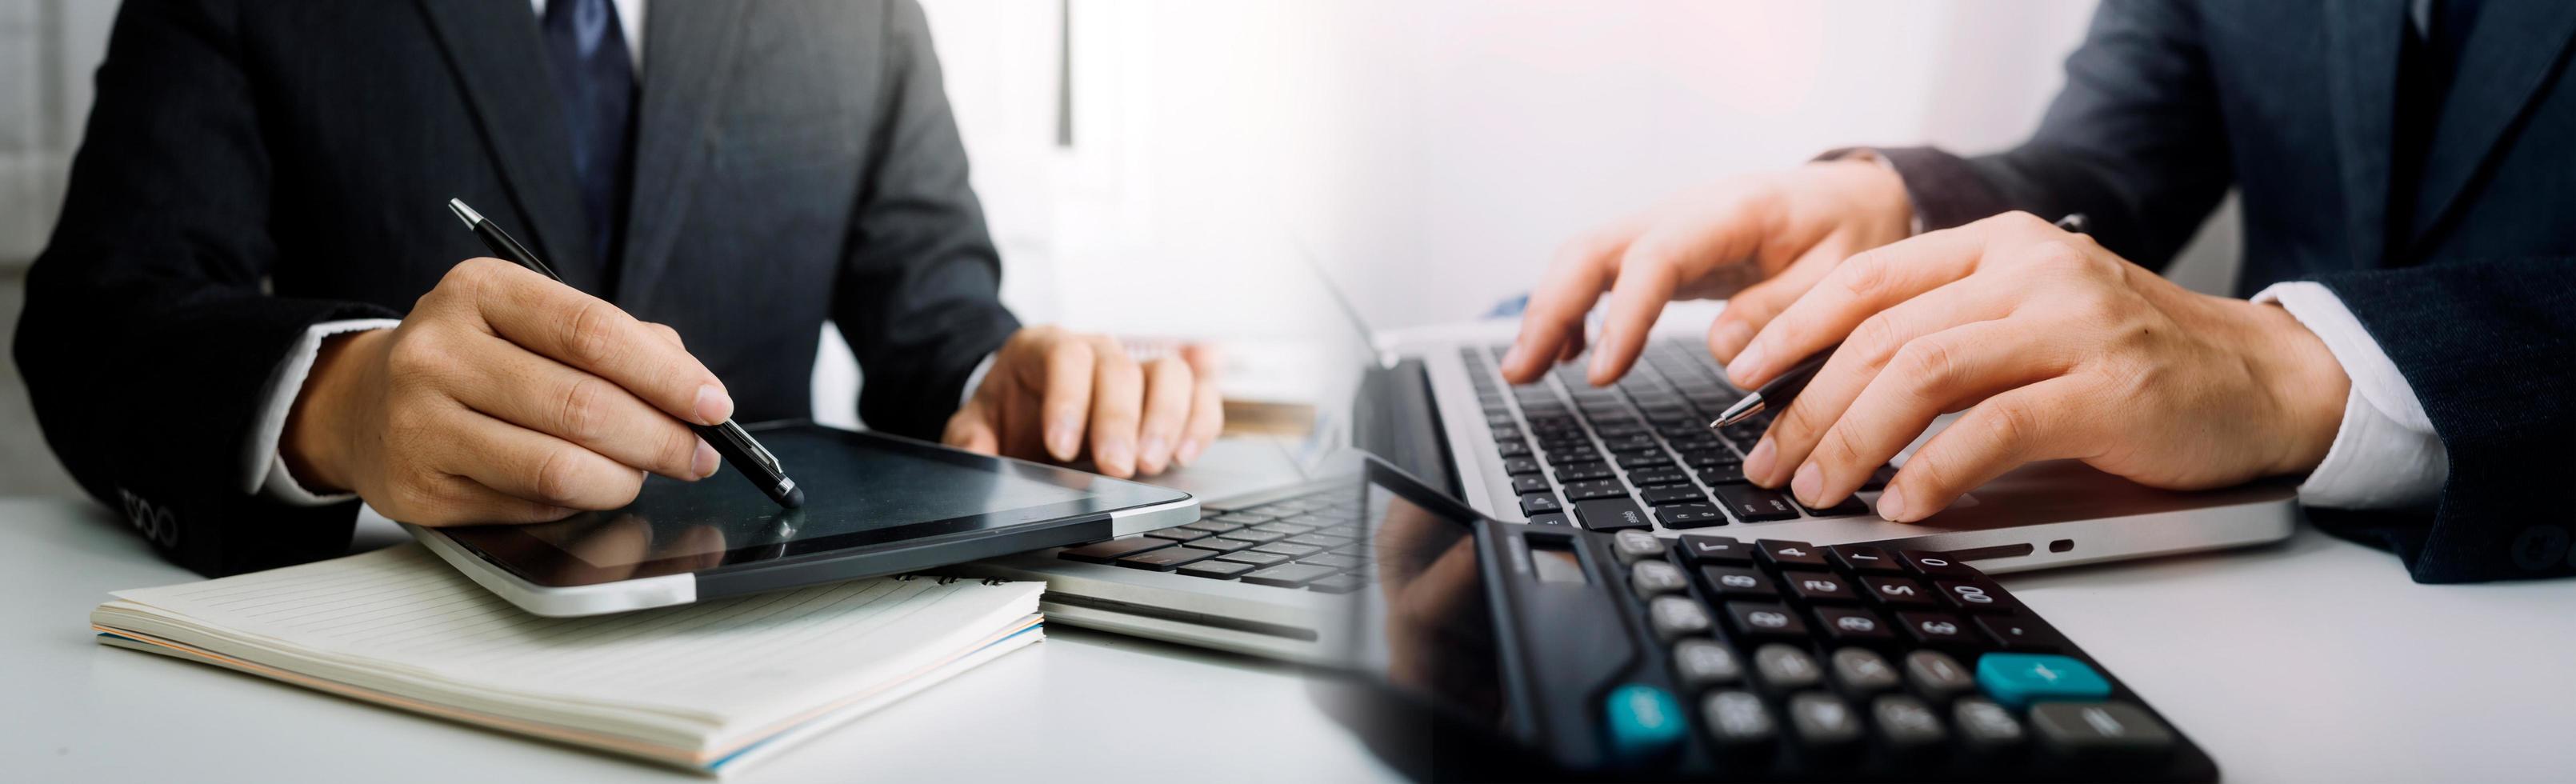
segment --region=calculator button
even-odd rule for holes
[[[1997,755],[2017,748],[2025,742],[2025,728],[2013,714],[1992,701],[1981,698],[1969,697],[1959,699],[1952,707],[1952,722],[1963,746],[1974,755]]]
[[[1753,652],[1754,669],[1763,685],[1777,693],[1786,693],[1809,688],[1818,684],[1822,676],[1821,666],[1804,650],[1784,644],[1773,643],[1762,645]]]
[[[1678,703],[1671,694],[1662,689],[1640,684],[1629,684],[1613,690],[1605,700],[1605,723],[1613,753],[1630,758],[1650,756],[1670,748],[1684,738],[1687,726]]]
[[[1771,598],[1777,595],[1769,578],[1758,570],[1748,567],[1707,566],[1701,568],[1701,573],[1717,593],[1727,598]]]
[[[1951,647],[1981,647],[1981,639],[1965,620],[1957,616],[1943,613],[1906,612],[1898,614],[1898,623],[1909,637],[1921,644]]]
[[[1923,702],[1911,696],[1891,694],[1880,696],[1871,702],[1871,719],[1882,741],[1889,750],[1900,755],[1918,754],[1934,749],[1945,740],[1947,734],[1938,715]]]
[[[1682,553],[1689,562],[1703,564],[1738,564],[1749,563],[1751,555],[1748,546],[1739,540],[1727,537],[1699,534],[1686,534],[1679,537]]]
[[[1794,596],[1804,601],[1840,603],[1857,602],[1858,597],[1847,580],[1831,573],[1804,571],[1783,571],[1780,576]]]
[[[1899,577],[1866,576],[1861,579],[1861,583],[1869,596],[1878,603],[1893,609],[1929,608],[1936,605],[1937,601],[1922,584],[1910,579]]]
[[[1563,510],[1563,506],[1552,493],[1533,493],[1520,496],[1519,505],[1525,516],[1551,512],[1558,512]]]
[[[1643,511],[1631,500],[1622,496],[1615,498],[1607,498],[1582,501],[1574,506],[1574,517],[1587,529],[1595,531],[1613,531],[1627,529],[1651,529],[1651,524]]]
[[[1977,626],[2005,650],[2017,652],[2056,652],[2067,646],[2069,642],[2050,626],[2036,619],[2017,615],[1982,615],[1975,618]]]
[[[1953,560],[1945,553],[1909,550],[1900,552],[1898,556],[1909,572],[1926,577],[1941,579],[1962,579],[1980,576],[1978,572]]]
[[[1739,518],[1748,522],[1784,520],[1798,518],[1798,512],[1787,497],[1775,491],[1747,484],[1716,484],[1714,491],[1720,503]]]
[[[1631,571],[1631,585],[1640,596],[1653,596],[1684,591],[1687,586],[1687,579],[1679,568],[1665,561],[1645,561],[1634,564]]]
[[[1756,541],[1756,547],[1769,562],[1783,568],[1822,567],[1827,565],[1818,547],[1805,542],[1767,539]]]
[[[1668,528],[1682,529],[1719,526],[1730,522],[1717,507],[1702,503],[1683,503],[1656,508],[1656,517]]]
[[[1816,607],[1818,624],[1828,638],[1835,641],[1858,644],[1876,644],[1895,640],[1895,634],[1877,614],[1865,609],[1836,607]]]
[[[1738,690],[1723,690],[1710,693],[1701,702],[1701,719],[1713,743],[1723,749],[1750,749],[1767,747],[1776,735],[1776,725],[1770,711],[1761,698],[1752,693]]]
[[[1663,540],[1644,530],[1622,530],[1613,537],[1614,550],[1620,562],[1633,564],[1643,560],[1663,560],[1668,549]]]
[[[2044,747],[2060,756],[2079,759],[2140,758],[2156,756],[2169,751],[2176,743],[2176,737],[2161,721],[2138,706],[2123,702],[2051,702],[2038,705],[2030,711],[2029,720],[2032,732]]]
[[[1731,602],[1726,605],[1726,611],[1735,629],[1748,636],[1804,636],[1806,631],[1803,623],[1796,614],[1784,605],[1773,603]]]
[[[1742,678],[1742,667],[1733,652],[1723,645],[1707,639],[1685,639],[1675,645],[1672,652],[1676,674],[1684,687],[1693,691],[1713,686],[1736,682]]]
[[[1826,548],[1844,569],[1859,573],[1900,573],[1902,569],[1893,556],[1881,548],[1867,545],[1839,545]]]
[[[2013,611],[2019,605],[1998,586],[1986,581],[1965,582],[1943,580],[1935,583],[1937,590],[1951,607],[1968,612],[1981,613],[2005,613]]]
[[[1158,549],[1122,557],[1113,562],[1117,566],[1157,571],[1170,571],[1180,566],[1219,555],[1219,552],[1184,546]]]
[[[1678,596],[1659,596],[1649,603],[1650,622],[1659,638],[1669,642],[1684,637],[1703,634],[1711,628],[1712,622],[1705,608],[1693,600]]]
[[[1829,657],[1830,667],[1835,681],[1841,690],[1855,697],[1862,697],[1896,688],[1899,683],[1899,677],[1893,665],[1877,652],[1864,648],[1846,647],[1837,650]]]
[[[1828,753],[1850,747],[1858,741],[1862,732],[1861,721],[1842,699],[1818,692],[1808,692],[1791,697],[1786,706],[1791,728],[1799,743],[1813,753]]]
[[[2098,700],[2109,696],[2111,686],[2096,670],[2081,661],[2063,655],[2045,654],[1994,653],[1978,658],[1975,678],[1985,695],[2008,708],[2021,708],[2036,703],[2061,700]]]
[[[1973,675],[1953,658],[1938,651],[1918,650],[1905,655],[1903,665],[1907,682],[1916,693],[1930,700],[1941,701],[1974,688],[1976,683]]]
[[[1571,526],[1571,521],[1563,512],[1546,512],[1528,516],[1528,523],[1535,525],[1558,526]]]
[[[1129,536],[1066,549],[1059,553],[1060,557],[1071,560],[1093,563],[1109,563],[1121,557],[1175,545],[1170,540],[1141,536]]]

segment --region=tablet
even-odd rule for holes
[[[650,476],[633,504],[619,510],[583,513],[551,523],[430,528],[405,524],[413,537],[493,593],[539,616],[576,616],[685,604],[699,599],[926,570],[1023,551],[1069,545],[1188,523],[1198,518],[1198,502],[1186,493],[1062,468],[974,454],[906,438],[799,423],[774,423],[749,427],[808,493],[804,508],[784,510],[728,469],[695,483]]]

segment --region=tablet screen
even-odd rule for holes
[[[695,483],[650,476],[635,502],[619,510],[583,513],[551,523],[447,528],[450,537],[534,583],[559,586],[593,584],[1044,521],[1178,498],[1178,493],[1067,470],[974,456],[889,437],[805,425],[753,431],[807,493],[804,508],[783,510],[729,466]]]

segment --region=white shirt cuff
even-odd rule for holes
[[[353,319],[313,324],[285,356],[262,391],[265,401],[247,447],[245,462],[247,472],[246,491],[294,506],[321,506],[355,499],[355,494],[316,495],[293,478],[279,448],[286,420],[303,386],[323,340],[333,335],[399,326],[400,321],[388,319]]]
[[[960,394],[959,403],[961,408],[974,397],[983,380],[994,363],[998,352],[986,355],[971,372]]]
[[[2297,489],[2302,502],[2310,506],[2355,509],[2386,509],[2420,504],[2437,497],[2448,475],[2447,452],[2418,398],[2398,368],[2338,297],[2319,282],[2296,281],[2275,284],[2254,295],[2252,302],[2277,303],[2321,339],[2352,381],[2343,420],[2324,460]]]

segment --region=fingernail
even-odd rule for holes
[[[1731,381],[1740,388],[1751,388],[1750,380],[1756,371],[1763,370],[1762,366],[1766,353],[1758,343],[1747,346],[1734,360],[1726,366]]]
[[[696,477],[703,478],[713,475],[719,468],[720,458],[715,449],[708,443],[702,439],[697,441],[697,446],[691,467]]]
[[[1080,428],[1070,423],[1061,423],[1048,430],[1046,437],[1049,452],[1059,460],[1072,460],[1079,448]]]
[[[1179,464],[1186,465],[1192,463],[1200,454],[1204,445],[1199,439],[1191,439],[1183,442],[1176,455],[1176,459]]]
[[[1791,483],[1792,493],[1801,501],[1812,507],[1821,506],[1821,471],[1813,462],[1801,466],[1796,472]]]
[[[1168,463],[1170,454],[1167,450],[1168,441],[1160,436],[1148,436],[1143,442],[1139,452],[1140,462],[1157,463]]]
[[[1501,366],[1505,368],[1513,368],[1519,364],[1526,352],[1523,346],[1516,341],[1506,352],[1501,361]]]
[[[1751,325],[1738,321],[1728,321],[1719,325],[1712,348],[1713,352],[1731,355],[1742,351],[1754,334]]]
[[[1102,472],[1113,476],[1124,477],[1133,473],[1134,455],[1132,445],[1122,441],[1114,441],[1094,447],[1094,462]]]
[[[714,425],[729,419],[734,407],[732,402],[723,390],[714,385],[702,385],[697,392],[695,400],[695,411],[700,419],[699,424]]]
[[[1893,522],[1906,522],[1910,512],[1905,507],[1902,491],[1894,485],[1890,485],[1881,494],[1877,503],[1878,514],[1884,519]]]
[[[1757,443],[1753,450],[1746,455],[1743,465],[1744,475],[1755,482],[1767,482],[1772,472],[1776,450],[1771,438],[1765,434]]]

